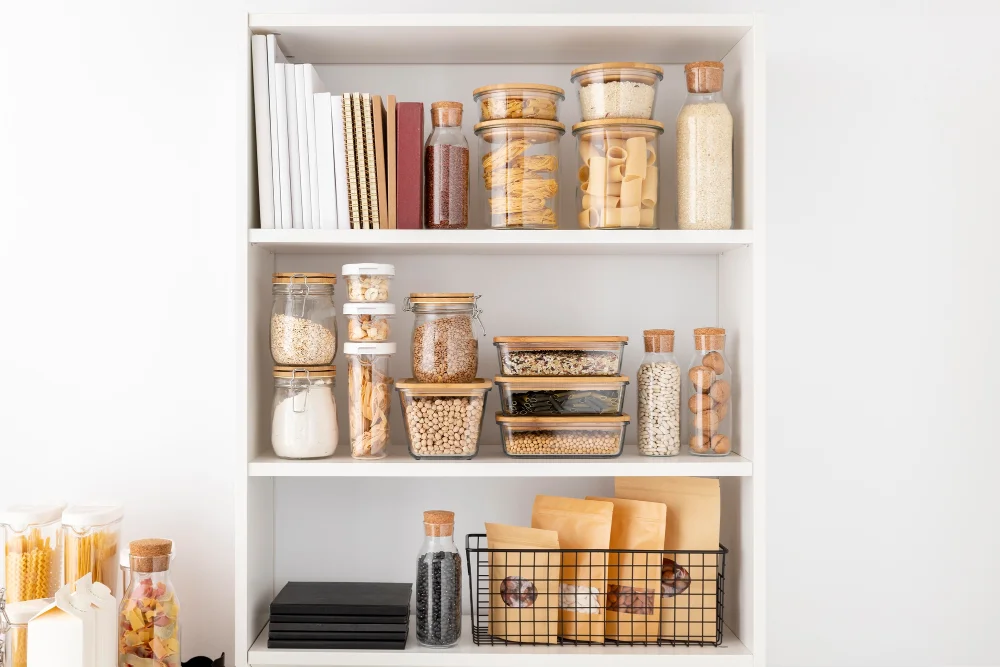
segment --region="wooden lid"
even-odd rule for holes
[[[470,382],[462,383],[433,383],[419,382],[412,378],[408,378],[395,383],[397,389],[404,390],[414,394],[433,395],[454,392],[465,392],[474,393],[480,390],[492,388],[493,382],[489,379],[477,378]]]
[[[336,284],[336,274],[326,273],[317,273],[300,272],[296,273],[276,273],[272,274],[272,284],[327,284],[331,285]]]
[[[674,341],[675,331],[667,329],[651,329],[643,331],[644,345],[646,353],[669,353],[674,351]]]
[[[437,510],[433,510],[431,511],[425,511],[423,515],[425,523],[438,524],[454,524],[455,513],[451,511]]]
[[[441,510],[433,510],[423,512],[425,532],[426,536],[452,536],[454,528],[454,512]]]
[[[536,142],[544,142],[555,141],[565,133],[565,125],[557,121],[534,119],[516,118],[514,119],[506,119],[483,121],[474,126],[475,134],[489,143],[494,143],[506,141],[512,138],[524,138]]]
[[[604,62],[585,66],[574,69],[571,73],[571,81],[582,85],[623,80],[655,85],[663,79],[663,68],[654,64],[631,62]]]
[[[494,338],[494,343],[597,343],[620,342],[628,342],[628,336],[499,336]]]
[[[637,62],[622,62],[606,62],[587,65],[576,68],[571,73],[571,77],[597,70],[606,69],[632,69],[645,70],[662,76],[664,70],[660,66],[653,64]]]
[[[722,350],[725,346],[725,339],[726,331],[724,328],[712,327],[703,327],[694,329],[695,349],[699,351],[708,350]]]
[[[688,63],[684,66],[684,70],[687,71],[698,68],[713,68],[724,69],[724,63],[719,61],[695,61],[697,62]]]
[[[165,571],[169,569],[169,561],[172,550],[172,540],[156,538],[133,540],[129,543],[130,563],[133,570],[145,573]]]
[[[554,376],[550,377],[540,376],[497,376],[493,379],[498,385],[502,384],[512,386],[540,389],[558,389],[563,390],[575,387],[586,387],[594,385],[628,384],[629,380],[628,376]]]
[[[477,88],[473,91],[473,97],[476,98],[487,93],[502,91],[526,91],[550,93],[565,99],[565,92],[562,88],[552,85],[532,83],[506,83],[502,84],[495,84],[484,86]]]
[[[461,102],[449,101],[439,101],[431,104],[431,110],[440,109],[456,109],[460,110],[463,108],[463,104]]]
[[[475,295],[472,293],[411,293],[409,299],[411,303],[462,303],[475,304]]]
[[[603,118],[579,123],[572,125],[572,134],[575,136],[579,134],[587,135],[593,132],[599,132],[604,136],[612,138],[630,138],[634,137],[655,138],[664,133],[664,123],[654,120],[640,119]]]
[[[336,366],[332,365],[326,365],[322,366],[301,367],[291,366],[274,366],[273,371],[273,377],[280,378],[294,378],[302,380],[309,378],[331,378],[336,377]]]
[[[601,425],[630,423],[630,417],[626,415],[614,415],[585,417],[581,416],[552,416],[548,417],[534,416],[510,416],[498,411],[496,415],[496,423],[502,424],[538,426],[540,428],[549,428],[556,427],[585,429],[589,425]]]

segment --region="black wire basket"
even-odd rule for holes
[[[724,578],[727,548],[721,545],[716,551],[521,549],[489,549],[485,534],[471,534],[465,537],[474,644],[479,645],[530,644],[565,645],[597,643],[625,646],[720,646],[723,632]],[[565,580],[568,571],[573,580]]]

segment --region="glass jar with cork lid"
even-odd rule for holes
[[[680,452],[680,391],[681,385],[679,367],[674,356],[674,330],[652,329],[643,331],[645,353],[637,373],[638,395],[638,447],[640,454],[651,456],[677,456]]]
[[[180,667],[181,663],[179,628],[179,603],[170,576],[172,545],[171,540],[154,538],[131,541],[129,545],[130,561],[130,578],[120,606],[119,667],[138,667],[146,665],[153,661],[164,667]]]
[[[425,538],[417,559],[415,627],[418,641],[424,646],[445,648],[457,644],[461,635],[461,583],[462,575],[461,558],[454,541],[454,512],[441,510],[423,512]]]
[[[465,229],[468,225],[469,175],[469,144],[461,132],[463,107],[460,102],[442,101],[432,103],[431,108],[432,131],[425,145],[425,227],[429,229]]]
[[[714,61],[700,61],[685,65],[688,96],[678,116],[676,124],[677,196],[677,219],[679,229],[730,229],[733,225],[733,117],[723,98],[723,63]]]
[[[687,426],[685,434],[692,454],[707,456],[724,456],[732,452],[732,396],[731,367],[725,356],[726,329],[707,327],[694,329],[695,352],[687,374],[687,393],[688,418],[684,420]]]

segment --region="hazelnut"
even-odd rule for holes
[[[718,413],[713,410],[706,410],[708,411],[700,412],[693,416],[693,420],[694,428],[699,431],[714,433],[717,428],[720,421]]]
[[[688,373],[689,380],[691,381],[696,391],[703,393],[707,393],[715,380],[715,374],[713,370],[706,366],[695,366],[690,369]]]
[[[731,391],[730,384],[724,380],[719,380],[713,383],[708,393],[718,403],[726,403],[729,399],[731,395]]]
[[[715,350],[704,355],[701,364],[712,369],[717,375],[721,375],[725,369],[725,362],[722,355]]]
[[[722,403],[715,405],[715,410],[718,414],[720,423],[725,419],[728,413],[728,403]]]
[[[705,454],[712,451],[709,439],[707,435],[696,434],[691,437],[689,445],[692,452],[700,454]]]
[[[711,438],[711,449],[717,454],[727,454],[731,451],[731,447],[729,439],[726,435],[718,434]]]
[[[714,405],[714,401],[707,395],[700,393],[696,393],[689,398],[688,406],[691,412],[696,414],[703,411],[711,409]]]

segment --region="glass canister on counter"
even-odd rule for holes
[[[478,344],[473,327],[473,320],[478,319],[481,313],[477,305],[477,297],[471,293],[411,293],[404,309],[413,312],[415,316],[412,344],[412,363],[413,377],[419,382],[446,383],[467,383],[475,380],[478,367]]]
[[[9,623],[5,634],[1,635],[4,650],[0,662],[3,667],[28,667],[28,622],[51,603],[52,599],[39,599],[13,603],[7,605],[5,610]],[[3,617],[0,613],[0,632],[3,628]]]
[[[677,456],[680,452],[680,404],[681,384],[679,367],[674,356],[674,330],[654,329],[643,331],[645,351],[637,373],[638,395],[638,449],[641,454],[649,456]]]
[[[318,366],[332,364],[336,351],[337,342],[336,311],[334,301],[335,274],[319,273],[274,273],[272,281],[273,306],[270,327],[270,346],[274,364],[282,366]]]
[[[380,459],[385,457],[389,439],[389,418],[391,385],[393,381],[389,374],[390,357],[396,352],[396,344],[392,342],[374,343],[361,343],[347,342],[344,346],[348,369],[348,404],[351,451],[352,457],[359,459]]]
[[[602,119],[580,123],[573,126],[573,134],[577,137],[579,158],[577,199],[579,227],[586,229],[609,229],[630,228],[653,229],[658,228],[659,139],[663,132],[663,124],[653,120],[634,120]]]
[[[118,593],[118,578],[120,531],[124,510],[122,506],[70,506],[62,514],[62,525],[64,552],[64,572],[63,583],[72,585],[88,573],[92,575],[92,581],[101,583],[108,587],[115,597]]]
[[[559,141],[565,131],[565,125],[556,121],[529,119],[514,119],[479,122],[474,129],[480,143],[481,169],[485,194],[485,217],[493,228],[516,229],[555,229],[558,223],[558,165]]]
[[[725,356],[725,328],[706,327],[694,329],[695,351],[687,376],[688,418],[684,422],[689,425],[686,430],[691,454],[714,456],[728,455],[732,449],[732,418],[731,414],[732,398],[731,368]]]
[[[651,119],[654,112],[657,87],[663,76],[663,68],[653,64],[630,62],[606,62],[579,67],[571,72],[571,80],[578,88],[581,114],[584,121],[603,119]]]
[[[528,83],[510,83],[484,86],[473,90],[473,99],[479,105],[481,113],[480,120],[484,121],[508,119],[527,119],[558,120],[558,103],[565,99],[565,91],[557,86]]]
[[[432,647],[449,647],[457,644],[461,635],[461,589],[462,571],[461,558],[454,541],[454,512],[439,510],[423,512],[425,539],[417,559],[415,627],[418,641],[422,645]]]
[[[179,612],[180,607],[170,575],[172,544],[171,540],[154,538],[131,541],[129,545],[130,561],[129,581],[119,608],[119,667],[146,667],[153,664],[163,667],[181,667],[181,660]]]
[[[6,601],[12,603],[53,597],[62,584],[62,534],[60,522],[64,505],[43,506],[17,505],[8,508],[0,514],[0,524],[3,530]]]
[[[334,391],[336,376],[336,366],[295,367],[291,366],[275,366],[273,370],[274,382],[271,436],[272,446],[277,456],[290,459],[306,459],[327,457],[335,452],[339,438],[339,429]]]
[[[676,121],[677,201],[677,219],[679,229],[730,229],[733,225],[733,117],[722,96],[723,63],[711,61],[689,63],[685,67],[688,95]]]
[[[432,103],[431,108],[432,131],[427,140],[425,147],[425,227],[431,229],[465,229],[468,225],[469,175],[469,147],[461,129],[463,108],[460,102],[441,101]]]

